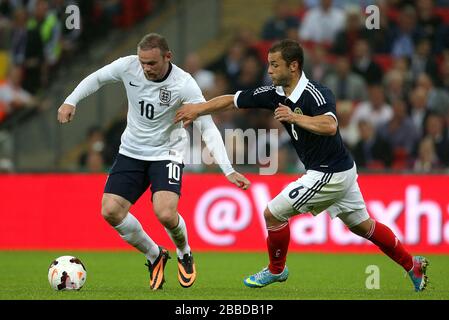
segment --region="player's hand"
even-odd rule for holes
[[[279,121],[291,123],[295,123],[295,115],[290,108],[280,103],[279,102],[279,107],[275,110],[274,117],[275,119]]]
[[[227,177],[228,181],[229,181],[234,184],[238,187],[244,190],[248,189],[250,185],[251,184],[249,180],[244,177],[244,176],[237,172],[233,172],[233,173],[228,175]]]
[[[57,118],[60,123],[66,123],[72,121],[74,117],[75,113],[75,106],[67,104],[63,104],[59,107],[58,111],[58,115]]]
[[[183,106],[178,109],[175,115],[175,123],[178,123],[179,121],[183,121],[183,126],[184,128],[191,124],[194,120],[196,120],[199,115],[197,108],[198,104],[184,104]]]

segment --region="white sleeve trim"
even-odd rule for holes
[[[336,116],[333,112],[328,112],[323,115],[328,115],[333,117],[335,120],[338,126],[338,120]]]
[[[234,104],[236,108],[239,108],[237,102],[239,96],[242,91],[237,91],[234,96]]]
[[[234,168],[233,168],[227,155],[227,152],[223,142],[222,136],[217,128],[210,115],[205,115],[197,118],[197,119],[194,123],[200,131],[204,142],[211,153],[215,159],[216,162],[220,167],[223,173],[227,176],[235,172]]]

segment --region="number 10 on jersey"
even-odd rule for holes
[[[178,164],[174,163],[170,163],[165,166],[168,167],[168,176],[169,180],[172,180],[179,181],[180,179],[181,170]]]
[[[141,116],[145,116],[148,119],[152,120],[154,116],[154,107],[151,103],[145,104],[145,101],[141,100],[139,102],[141,109]]]

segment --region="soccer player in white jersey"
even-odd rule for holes
[[[343,144],[338,128],[335,99],[331,91],[317,82],[308,80],[303,71],[304,56],[301,46],[294,40],[284,40],[275,44],[270,48],[268,56],[268,73],[275,85],[240,91],[233,95],[226,95],[215,98],[205,103],[186,105],[178,110],[175,121],[183,120],[185,126],[198,116],[221,110],[240,108],[265,108],[273,111],[275,119],[281,121],[291,138],[291,142],[306,169],[306,173],[301,178],[292,182],[267,204],[264,214],[268,234],[267,243],[270,264],[260,271],[244,279],[244,285],[253,288],[260,288],[276,282],[286,281],[289,275],[286,260],[290,238],[289,219],[295,215],[308,212],[316,215],[326,210],[332,218],[339,217],[352,232],[369,240],[405,270],[409,275],[416,291],[424,290],[428,280],[426,275],[427,259],[420,256],[412,257],[389,227],[371,218],[368,213],[357,182],[356,166],[350,154]]]
[[[150,275],[150,286],[152,290],[161,289],[165,281],[164,270],[167,261],[170,257],[166,249],[158,245],[145,233],[140,223],[128,210],[151,185],[153,207],[155,214],[166,230],[176,246],[178,261],[178,279],[182,287],[190,287],[196,279],[196,268],[188,241],[186,225],[182,217],[177,210],[181,187],[183,166],[183,154],[187,141],[186,134],[181,124],[174,124],[175,111],[183,104],[204,102],[205,100],[197,84],[190,74],[185,72],[171,62],[172,54],[164,37],[158,34],[153,33],[145,35],[138,45],[137,54],[118,59],[86,77],[65,100],[58,110],[58,122],[67,123],[74,119],[76,106],[82,99],[95,92],[102,86],[108,83],[121,81],[125,85],[128,101],[127,127],[122,135],[119,152],[109,173],[102,200],[102,215],[109,224],[114,227],[123,239],[145,255]],[[240,188],[247,189],[250,184],[246,178],[234,170],[229,161],[221,136],[210,115],[198,118],[196,124],[202,132],[203,139],[228,180]]]

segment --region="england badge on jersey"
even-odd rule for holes
[[[163,89],[160,89],[159,100],[160,98],[161,105],[169,105],[169,103],[171,99],[171,91],[169,91],[165,89],[161,88]]]

